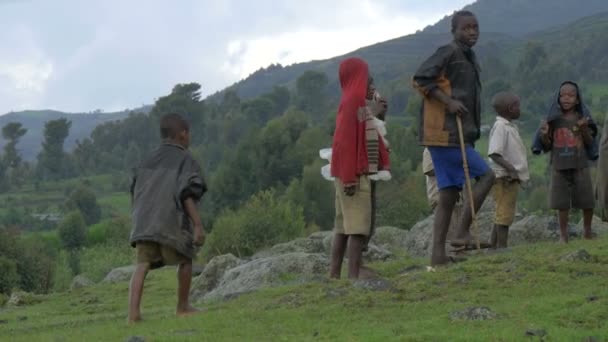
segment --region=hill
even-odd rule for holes
[[[342,59],[351,56],[359,56],[367,60],[376,78],[384,82],[379,88],[388,94],[393,94],[394,87],[409,81],[410,74],[418,65],[421,59],[429,54],[438,46],[447,42],[452,38],[449,34],[451,16],[447,16],[436,24],[414,34],[362,48],[342,56],[338,56],[330,59],[296,64],[288,66],[274,65],[261,69],[226,89],[211,96],[213,100],[218,100],[226,90],[234,90],[242,98],[256,97],[271,90],[276,85],[294,86],[296,80],[306,69],[324,72],[328,75],[332,92],[337,93],[337,66]],[[464,8],[476,13],[480,21],[482,33],[478,48],[481,58],[484,54],[501,55],[503,51],[496,51],[495,47],[502,45],[507,41],[524,45],[534,33],[547,30],[560,35],[570,35],[569,30],[562,30],[565,26],[585,17],[608,11],[608,2],[601,0],[588,0],[583,7],[579,3],[565,0],[542,0],[538,1],[516,0],[480,0]],[[570,46],[561,44],[558,49],[567,52]],[[542,34],[533,37],[544,38]],[[595,31],[601,34],[605,31]]]
[[[0,128],[10,122],[20,122],[28,131],[19,143],[18,147],[22,155],[25,160],[34,160],[41,148],[41,144],[43,139],[44,126],[47,121],[56,120],[62,118],[68,118],[72,123],[69,136],[66,140],[65,145],[66,149],[70,152],[77,140],[81,140],[89,136],[95,127],[103,123],[112,121],[121,120],[127,117],[131,111],[127,111],[108,113],[68,113],[51,110],[27,110],[29,111],[13,112],[0,116]],[[133,111],[137,112],[148,112],[151,107],[143,107]],[[0,149],[6,143],[0,136]]]
[[[524,246],[490,256],[471,257],[468,261],[429,273],[424,270],[425,260],[402,258],[394,261],[371,264],[390,285],[386,288],[373,287],[373,282],[330,281],[325,279],[310,283],[269,289],[204,304],[205,312],[199,315],[179,319],[174,317],[175,303],[175,270],[170,268],[152,272],[148,277],[143,302],[144,322],[132,327],[125,325],[128,281],[112,284],[104,283],[48,296],[33,297],[23,306],[0,309],[0,337],[12,341],[124,341],[133,336],[140,336],[139,341],[218,341],[252,340],[309,341],[518,341],[526,339],[560,341],[603,341],[607,339],[608,291],[604,283],[608,273],[604,265],[608,260],[607,239],[603,238],[592,242],[577,241],[566,246],[553,243]],[[579,255],[583,257],[566,260],[565,255]],[[286,280],[293,275],[284,274]],[[581,248],[590,254],[586,257]]]

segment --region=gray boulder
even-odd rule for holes
[[[329,262],[327,256],[323,254],[312,254],[299,252],[264,258],[257,259],[231,269],[225,273],[217,287],[203,297],[206,300],[214,300],[228,298],[232,298],[241,294],[251,292],[261,288],[273,287],[290,284],[299,284],[316,280],[324,276],[328,271]]]
[[[378,227],[375,232],[370,242],[375,245],[384,248],[388,250],[394,254],[405,253],[407,246],[407,239],[408,231],[401,229],[393,227]]]
[[[284,254],[293,253],[325,253],[325,248],[323,241],[324,236],[319,234],[318,237],[312,238],[300,238],[284,243],[278,244],[274,246],[267,250],[262,251],[255,254],[251,259],[257,259],[270,257]]]
[[[82,288],[88,287],[94,285],[94,282],[89,279],[83,275],[78,275],[73,278],[70,288],[71,291]]]
[[[13,291],[6,305],[8,307],[24,306],[29,305],[35,304],[41,302],[41,297],[27,292],[21,291]]]
[[[200,300],[209,292],[216,288],[221,279],[227,271],[242,264],[243,261],[231,254],[228,254],[215,257],[207,264],[201,274],[193,280],[193,283],[191,289],[191,297],[195,300]]]
[[[392,252],[383,246],[377,246],[371,240],[368,245],[368,251],[364,252],[363,255],[364,261],[368,262],[385,261],[394,257]],[[324,236],[322,241],[323,247],[323,253],[327,255],[331,255],[331,250],[334,236],[333,233]]]
[[[592,229],[593,233],[598,235],[599,236],[603,236],[608,234],[608,222],[605,222],[601,220],[602,219],[594,215],[592,223]],[[575,226],[574,226],[572,230],[573,230],[576,236],[582,236],[583,234],[583,220],[582,220]]]
[[[135,270],[135,265],[127,266],[114,269],[110,271],[102,281],[104,283],[114,283],[126,281],[129,281],[131,277]]]
[[[512,225],[509,230],[509,245],[513,246],[518,245],[542,242],[547,241],[554,241],[559,239],[559,230],[557,221],[555,217],[551,217],[531,215],[531,216],[526,217]]]

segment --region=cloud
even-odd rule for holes
[[[329,1],[313,0],[298,2],[287,0],[234,0],[212,1],[183,0],[178,2],[159,0],[96,0],[88,1],[62,0],[46,1],[42,0],[12,1],[0,0],[0,20],[3,24],[0,41],[3,51],[0,58],[0,113],[27,108],[50,108],[68,111],[88,111],[99,108],[107,111],[151,103],[158,97],[166,94],[178,82],[200,82],[206,95],[221,89],[259,69],[274,63],[288,64],[340,55],[361,47],[414,32],[473,0],[389,0],[373,2],[369,0],[350,1],[342,0]]]

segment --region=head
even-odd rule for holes
[[[503,91],[498,93],[493,97],[492,101],[492,105],[498,115],[510,121],[519,119],[520,115],[521,115],[520,106],[521,105],[519,96],[509,91]]]
[[[373,100],[376,89],[375,84],[374,86],[374,81],[373,77],[369,76],[368,79],[367,95],[366,98],[368,100]]]
[[[569,112],[573,111],[578,110],[581,104],[580,96],[579,91],[577,84],[573,82],[568,81],[561,84],[559,92],[559,96],[558,101],[562,112]]]
[[[339,69],[339,77],[342,90],[342,99],[351,98],[364,101],[367,96],[370,81],[368,67],[367,63],[363,60],[359,58],[348,58],[341,63]]]
[[[160,122],[160,130],[161,138],[165,141],[169,141],[175,143],[184,147],[184,148],[188,148],[190,144],[190,128],[189,124],[183,117],[178,114],[173,113],[171,114],[167,114],[161,117]]]
[[[458,11],[453,15],[452,20],[452,33],[455,40],[467,46],[472,47],[476,44],[479,37],[479,25],[477,19],[473,13],[469,11]]]

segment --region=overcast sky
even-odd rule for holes
[[[204,94],[210,94],[227,86],[272,63],[290,64],[340,55],[360,47],[412,33],[473,1],[469,0],[357,0],[353,1],[337,0],[172,0],[0,0],[0,113],[28,109],[52,109],[74,112],[86,112],[98,109],[113,111],[153,103],[157,97],[167,94],[175,83],[196,82],[201,83]]]

